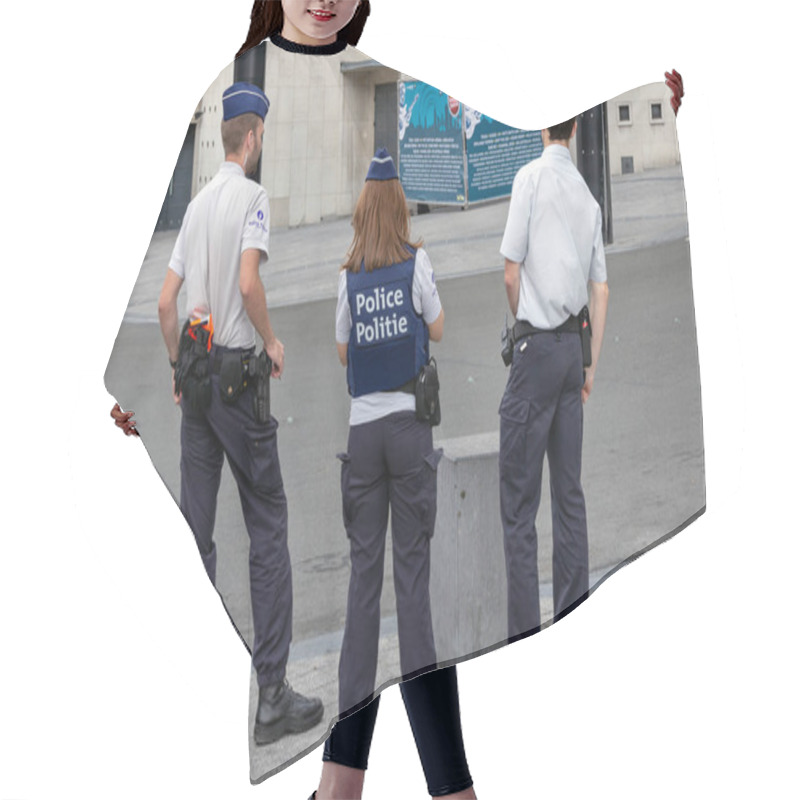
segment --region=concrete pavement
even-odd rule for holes
[[[352,237],[350,218],[340,218],[313,225],[272,230],[270,239],[271,257],[262,274],[267,290],[269,307],[276,308],[336,297],[336,276]],[[412,218],[412,237],[423,240],[435,270],[437,281],[474,274],[502,267],[503,262],[499,252],[508,206],[508,199],[470,206],[467,210],[444,208]],[[680,165],[633,175],[620,176],[612,179],[612,199],[614,242],[606,248],[608,254],[646,247],[688,237],[688,226],[682,176]],[[125,322],[157,322],[156,302],[178,231],[155,232],[125,314]]]

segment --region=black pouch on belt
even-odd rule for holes
[[[439,383],[437,367],[435,359],[430,358],[427,364],[422,367],[416,381],[416,418],[420,421],[427,422],[433,426],[439,425],[441,421],[441,414],[439,398]]]
[[[220,366],[220,380],[219,387],[222,400],[227,403],[232,403],[241,395],[245,387],[244,370],[242,360],[242,356],[240,352],[226,352],[222,354]]]
[[[191,412],[198,414],[206,410],[211,403],[211,385],[209,373],[207,342],[208,333],[200,328],[192,337],[190,323],[187,319],[180,336],[178,360],[174,372],[175,390],[181,394],[183,403]]]
[[[592,363],[591,341],[592,335],[588,306],[584,306],[581,310],[578,316],[579,324],[579,331],[581,339],[583,362],[584,369],[590,367]]]

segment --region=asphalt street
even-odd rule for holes
[[[593,395],[585,409],[584,477],[591,527],[592,569],[613,565],[665,533],[703,505],[700,398],[687,243],[677,242],[609,256],[611,313]],[[349,398],[333,342],[334,299],[273,309],[273,324],[287,346],[285,378],[273,385],[272,406],[280,425],[279,447],[290,512],[290,535],[295,587],[295,637],[298,641],[342,628],[344,620],[344,600],[349,572],[347,544],[341,521],[337,453],[346,449]],[[499,356],[499,333],[505,317],[505,297],[502,272],[492,271],[473,276],[438,281],[446,316],[445,340],[431,348],[441,371],[443,420],[434,437],[440,440],[499,430],[497,410],[507,374]],[[157,325],[124,325],[117,345],[130,367],[131,395],[145,446],[170,491],[177,497],[180,412],[169,397],[169,374]],[[216,537],[219,546],[218,587],[241,630],[248,631],[247,541],[235,486],[226,469],[220,496]],[[550,580],[547,493],[539,518],[542,529],[542,580]],[[391,564],[387,558],[383,610],[390,614],[393,608]],[[318,593],[323,586],[328,599],[321,604]]]

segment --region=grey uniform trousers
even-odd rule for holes
[[[429,594],[430,560],[430,539],[433,534],[436,514],[436,474],[441,451],[433,451],[431,425],[417,421],[414,411],[393,413],[381,419],[350,427],[347,454],[340,454],[344,525],[350,542],[351,567],[346,620],[339,666],[339,705],[341,714],[371,698],[375,689],[386,532],[391,507],[393,560],[401,670],[406,677],[436,664]]]
[[[180,508],[193,532],[207,572],[213,584],[216,576],[216,550],[213,538],[218,493],[224,456],[226,456],[238,488],[244,520],[250,541],[249,566],[254,638],[252,658],[260,687],[284,680],[291,639],[292,607],[292,580],[287,538],[288,514],[277,449],[277,421],[273,418],[266,424],[259,424],[254,417],[252,388],[248,388],[233,404],[222,403],[218,376],[212,375],[212,398],[210,406],[203,414],[193,414],[183,406],[181,433],[181,491]]]
[[[579,333],[548,333],[526,337],[516,344],[508,382],[500,407],[500,496],[508,586],[508,623],[510,639],[535,631],[541,625],[538,568],[538,540],[535,520],[540,501],[544,455],[547,454],[550,476],[553,540],[553,599],[556,619],[588,594],[588,542],[585,503],[581,482],[581,460],[583,421],[581,390],[583,383],[582,353]]]

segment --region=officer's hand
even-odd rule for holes
[[[272,372],[271,374],[273,378],[280,378],[282,374],[284,366],[284,348],[281,342],[275,336],[269,345],[265,343],[265,349],[272,362]]]
[[[136,427],[136,422],[132,419],[134,415],[134,411],[123,412],[118,403],[115,403],[110,413],[111,417],[115,420],[115,425],[121,429],[128,436],[133,435],[138,437],[139,433]]]
[[[172,373],[172,392],[174,403],[179,406],[181,400],[182,394],[181,392],[176,392],[175,387],[175,372],[173,368]]]
[[[585,374],[584,384],[581,391],[582,402],[585,404],[592,390],[593,386],[594,372],[586,369]]]
[[[676,115],[681,104],[681,99],[684,95],[683,83],[682,76],[674,69],[670,72],[665,72],[666,84],[672,92],[673,96],[670,101],[673,110]]]

